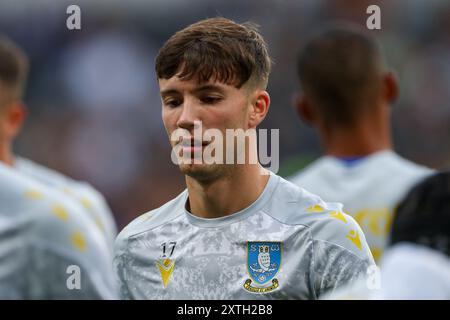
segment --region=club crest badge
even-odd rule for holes
[[[244,288],[248,291],[254,293],[264,293],[272,291],[279,287],[279,282],[275,277],[280,270],[282,259],[282,242],[247,242],[247,271],[251,279],[247,279],[244,284]]]

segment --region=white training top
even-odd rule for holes
[[[368,266],[375,264],[362,231],[354,220],[341,211],[342,205],[335,203],[328,203],[276,175],[271,174],[265,189],[255,202],[243,210],[221,218],[205,219],[193,215],[186,210],[187,190],[168,203],[137,218],[120,233],[116,241],[114,262],[115,270],[120,280],[120,295],[126,299],[316,299],[323,293],[336,288],[366,273]]]
[[[90,221],[90,219],[79,204],[67,196],[25,176],[0,162],[0,299],[117,299],[116,285],[112,269],[112,259],[103,235]]]
[[[328,300],[422,300],[428,299],[450,300],[450,257],[434,249],[425,246],[407,242],[401,242],[387,249],[380,262],[380,268],[377,274],[373,272],[347,285],[341,287],[332,293],[324,295],[322,298]]]
[[[337,201],[343,203],[345,212],[353,217],[360,224],[376,262],[378,261],[385,249],[390,228],[393,212],[396,206],[411,188],[422,179],[434,172],[430,169],[416,164],[401,157],[391,151],[385,150],[351,162],[347,162],[331,156],[325,156],[317,160],[300,172],[287,179],[297,185],[319,196],[326,201]]]
[[[56,171],[36,163],[28,159],[16,157],[14,165],[17,170],[25,175],[34,179],[46,185],[57,189],[65,193],[80,203],[87,212],[91,219],[100,230],[104,233],[111,251],[113,247],[115,239],[117,235],[117,229],[113,215],[104,198],[97,190],[87,183],[74,180]]]

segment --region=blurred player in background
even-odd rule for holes
[[[301,92],[296,105],[298,112],[303,120],[317,129],[325,155],[289,179],[296,184],[320,196],[326,201],[338,201],[343,203],[346,212],[353,216],[363,229],[375,260],[379,259],[385,247],[394,208],[409,189],[421,179],[434,171],[402,158],[393,151],[390,127],[390,109],[399,94],[395,76],[387,70],[380,48],[374,37],[355,26],[335,24],[312,36],[298,55],[298,73],[300,80]]]
[[[0,298],[11,299],[109,299],[117,298],[112,270],[111,244],[114,224],[109,223],[110,213],[102,197],[88,185],[72,181],[57,173],[26,160],[14,156],[11,149],[12,141],[20,130],[25,116],[25,109],[22,102],[22,94],[27,72],[27,59],[21,50],[5,37],[0,39],[0,278]],[[101,231],[98,226],[104,223],[105,228]],[[68,279],[73,274],[75,278]]]
[[[341,287],[332,294],[323,296],[328,299],[437,299],[450,300],[450,172],[443,172],[429,177],[414,187],[400,203],[394,216],[390,236],[389,245],[380,262],[381,273],[379,276],[380,286],[371,288],[367,287],[372,283],[369,279],[361,279],[348,286]]]
[[[399,205],[395,213],[390,240],[390,245],[381,262],[381,291],[377,297],[384,299],[441,299],[450,300],[450,172],[443,172],[429,177],[413,188]]]
[[[129,299],[316,299],[324,292],[334,289],[366,272],[373,260],[361,229],[353,219],[342,212],[340,204],[323,202],[320,198],[267,171],[258,163],[251,163],[249,155],[256,154],[256,136],[249,136],[244,148],[238,151],[248,156],[242,164],[221,162],[206,163],[195,157],[179,165],[181,171],[185,176],[187,189],[170,202],[137,218],[120,233],[116,242],[114,263],[120,282],[121,297]],[[271,63],[264,40],[253,26],[234,22],[224,18],[214,18],[200,21],[174,34],[162,47],[156,59],[156,67],[162,103],[162,118],[173,147],[182,146],[184,152],[204,151],[212,141],[204,136],[196,137],[196,130],[201,124],[204,130],[215,129],[225,135],[226,129],[255,129],[265,119],[271,101],[266,90]],[[180,141],[171,137],[179,128],[188,134]],[[228,139],[223,144],[234,143]]]
[[[111,257],[104,236],[90,220],[79,203],[36,181],[23,175],[0,161],[0,299],[117,299],[116,285],[112,270]]]
[[[28,62],[24,53],[6,37],[0,37],[0,161],[14,168],[24,174],[48,186],[65,193],[80,202],[93,221],[106,237],[111,251],[117,232],[114,218],[104,198],[100,193],[87,183],[74,180],[55,171],[21,157],[15,156],[12,150],[13,141],[20,131],[26,116],[26,110],[22,98],[27,76]]]

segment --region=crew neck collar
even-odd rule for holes
[[[384,149],[364,156],[339,157],[329,155],[325,157],[329,159],[330,159],[346,166],[347,167],[353,167],[363,162],[366,162],[375,159],[391,156],[395,154],[392,150],[388,149]]]
[[[256,200],[251,204],[247,207],[237,212],[222,217],[216,218],[204,218],[196,216],[189,212],[186,208],[186,202],[188,199],[188,192],[185,193],[184,205],[183,209],[190,223],[197,226],[202,227],[213,228],[225,226],[244,219],[257,212],[265,205],[272,195],[275,189],[278,184],[280,178],[276,175],[271,172],[268,181],[262,192]]]

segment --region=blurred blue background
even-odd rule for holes
[[[184,179],[170,160],[170,148],[161,120],[161,106],[154,71],[154,58],[159,48],[174,32],[198,20],[219,15],[239,22],[250,21],[260,24],[260,31],[268,42],[271,55],[275,63],[269,84],[272,106],[262,128],[280,128],[280,175],[287,175],[302,167],[319,155],[321,151],[314,131],[299,121],[292,107],[292,100],[297,90],[295,67],[298,48],[309,32],[323,24],[337,19],[352,21],[365,26],[367,17],[366,8],[372,4],[380,5],[382,30],[373,31],[381,42],[389,65],[397,72],[401,88],[401,97],[392,110],[395,151],[410,159],[437,169],[448,167],[450,163],[450,1],[442,0],[295,0],[189,0],[70,1],[62,0],[0,0],[0,31],[18,43],[30,57],[31,69],[25,101],[29,109],[29,119],[15,146],[15,152],[76,178],[88,181],[104,194],[114,213],[120,229],[135,217],[168,201],[184,189]],[[71,3],[81,6],[82,30],[69,31],[66,27],[66,9]]]

